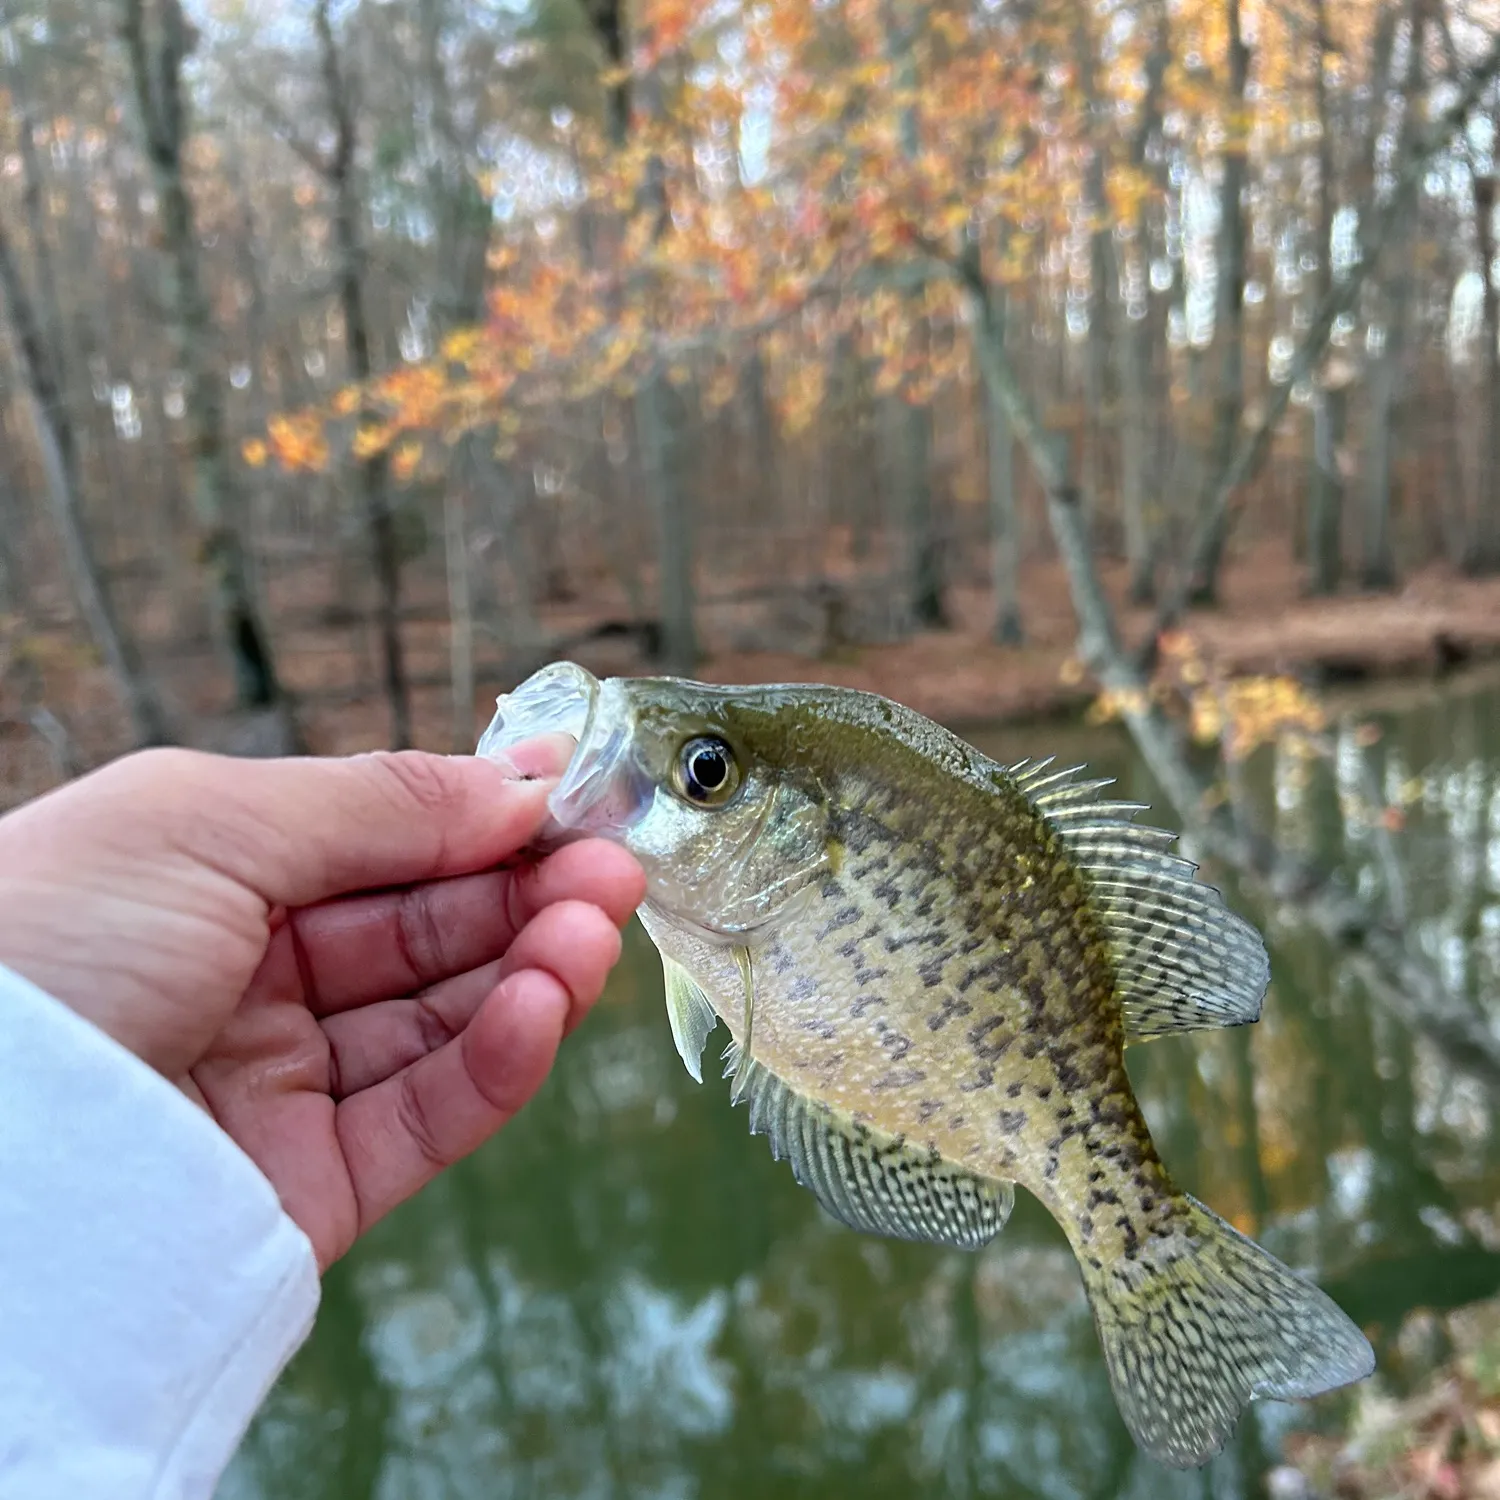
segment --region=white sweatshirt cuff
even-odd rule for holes
[[[207,1500],[262,1400],[311,1327],[320,1295],[313,1248],[255,1164],[190,1100],[113,1040],[21,977],[0,966],[0,1500]]]

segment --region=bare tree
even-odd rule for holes
[[[1226,107],[1230,120],[1223,156],[1218,253],[1216,338],[1220,359],[1215,406],[1214,430],[1206,481],[1199,503],[1199,513],[1212,515],[1214,496],[1231,464],[1245,396],[1244,297],[1246,274],[1246,231],[1243,198],[1247,175],[1248,137],[1243,123],[1251,53],[1242,36],[1240,0],[1226,0],[1228,87]],[[1210,523],[1203,527],[1189,565],[1194,599],[1201,603],[1215,600],[1227,533],[1223,525]]]
[[[327,153],[305,150],[303,156],[315,165],[332,195],[337,288],[350,376],[357,382],[368,382],[374,370],[364,292],[363,206],[356,178],[358,136],[354,80],[343,64],[330,18],[328,0],[318,0],[314,12],[325,104],[333,124],[333,145]],[[377,614],[384,685],[391,713],[391,745],[403,749],[412,743],[411,705],[401,630],[401,559],[389,492],[388,463],[383,449],[357,461],[358,486],[369,539],[377,586]]]
[[[196,40],[177,0],[155,0],[149,19],[146,0],[120,0],[120,27],[129,62],[137,120],[156,191],[165,274],[165,307],[190,430],[194,499],[202,534],[202,555],[211,580],[218,626],[233,661],[237,704],[242,708],[280,707],[283,697],[270,640],[252,589],[240,514],[241,504],[225,426],[224,381],[218,358],[216,332],[200,272],[200,250],[192,203],[185,184],[183,156],[189,129],[188,106],[183,90],[182,67]]]
[[[4,220],[0,216],[0,302],[16,335],[20,362],[32,401],[35,427],[46,483],[46,490],[83,622],[122,694],[132,732],[137,744],[161,744],[172,740],[166,718],[132,642],[121,625],[93,554],[79,496],[77,446],[55,363],[22,277]]]

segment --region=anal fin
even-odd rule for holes
[[[797,1092],[732,1042],[726,1052],[725,1076],[737,1077],[742,1096],[748,1100],[750,1132],[768,1136],[775,1159],[789,1159],[795,1179],[810,1191],[833,1217],[855,1230],[971,1250],[980,1249],[1004,1228],[1014,1205],[1013,1183],[979,1176],[957,1168],[934,1153],[855,1121]]]

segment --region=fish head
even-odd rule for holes
[[[539,841],[545,848],[585,837],[602,837],[623,845],[641,862],[647,877],[647,901],[657,912],[705,936],[733,943],[785,919],[830,868],[832,857],[828,801],[789,756],[779,753],[775,690],[712,685],[673,678],[597,678],[576,664],[555,662],[498,700],[496,716],[480,741],[479,755],[502,758],[509,746],[543,735],[568,734],[576,745],[563,777],[549,797],[549,818]]]

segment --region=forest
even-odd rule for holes
[[[1182,614],[1244,596],[1249,620],[1310,600],[1397,592],[1417,580],[1484,617],[1497,596],[1465,585],[1500,569],[1500,293],[1494,277],[1494,15],[1475,3],[1167,3],[693,3],[675,0],[398,0],[259,5],[161,0],[3,0],[0,291],[7,355],[0,377],[0,676],[11,781],[75,768],[130,744],[169,739],[258,747],[432,744],[470,749],[485,702],[540,661],[591,649],[634,669],[733,671],[736,652],[780,652],[815,669],[925,641],[919,677],[981,661],[990,680],[1037,672],[1033,647],[1064,648],[1088,604],[1063,608],[1081,547],[1113,607],[1129,611],[1138,663]]]
[[[1449,939],[1485,955],[1499,922],[1500,809],[1484,800],[1494,744],[1476,743],[1470,772],[1390,766],[1376,728],[1331,710],[1324,689],[1395,672],[1437,675],[1500,651],[1500,3],[1490,0],[425,0],[0,0],[0,756],[0,809],[136,746],[178,742],[247,755],[407,746],[470,753],[496,695],[561,656],[597,670],[850,683],[887,692],[954,725],[1088,723],[1116,732],[1192,854],[1264,912],[1278,953],[1305,953],[1485,1097],[1500,1086],[1493,964],[1456,974]],[[1491,832],[1466,884],[1461,932],[1435,935],[1416,920],[1409,803]],[[1286,833],[1284,816],[1325,774],[1358,863]]]

